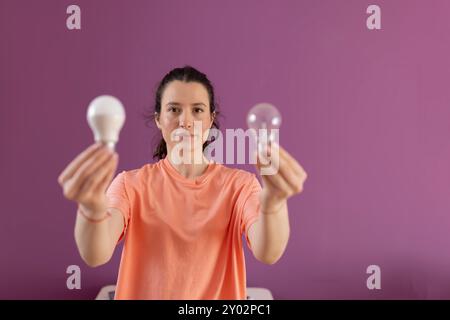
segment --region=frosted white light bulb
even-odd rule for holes
[[[113,151],[118,140],[120,131],[122,128],[125,121],[125,111],[121,102],[115,97],[107,95],[103,95],[94,99],[90,104],[87,111],[87,121],[94,134],[94,138],[96,142],[101,142],[107,145]]]
[[[267,103],[260,103],[251,108],[247,116],[247,124],[250,129],[255,129],[257,135],[263,133],[263,140],[266,140],[265,135],[269,133],[269,138],[272,142],[274,139],[274,131],[271,129],[279,129],[281,124],[281,115],[277,108],[271,104]],[[266,130],[259,130],[261,129],[268,129]]]

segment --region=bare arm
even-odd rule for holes
[[[110,215],[105,214],[96,215],[102,217],[96,222],[91,221],[77,211],[77,214],[74,233],[75,233],[75,240],[81,257],[90,267],[96,267],[105,264],[111,259],[118,240],[121,235],[124,228],[124,222],[122,213],[117,209],[113,208],[109,208],[108,211]],[[103,221],[103,217],[106,217]]]
[[[290,230],[288,212],[287,203],[285,200],[278,209],[270,213],[261,212],[257,221],[250,226],[248,233],[249,240],[252,248],[252,251],[256,259],[267,264],[272,264],[279,260],[286,248],[290,234]]]
[[[283,254],[286,248],[289,239],[290,233],[287,199],[292,196],[302,192],[304,183],[307,178],[307,174],[297,161],[285,150],[281,146],[274,144],[269,146],[269,151],[259,154],[260,157],[265,158],[263,163],[270,163],[265,155],[269,154],[273,156],[271,164],[278,168],[275,174],[262,176],[264,186],[260,194],[261,211],[258,220],[249,228],[248,235],[252,250],[255,257],[260,261],[267,264],[272,264],[278,261]],[[257,169],[262,167],[261,163],[258,158]]]
[[[118,240],[124,227],[124,222],[122,213],[117,209],[107,207],[106,190],[112,180],[118,164],[118,154],[99,144],[94,144],[85,150],[74,159],[64,170],[58,178],[58,183],[63,187],[64,196],[68,199],[78,203],[78,209],[75,226],[74,234],[76,243],[82,259],[90,266],[95,267],[108,262],[112,256]]]

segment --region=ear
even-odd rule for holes
[[[216,112],[214,110],[211,116],[212,120],[211,118],[210,127],[211,128],[216,116]]]
[[[159,122],[159,115],[156,111],[154,114],[155,118],[153,119],[155,119],[155,123],[159,130],[160,129],[161,131],[161,126]]]

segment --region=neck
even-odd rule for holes
[[[206,170],[208,166],[211,162],[205,157],[203,153],[201,153],[201,161],[195,161],[194,152],[193,152],[185,157],[181,156],[182,161],[177,161],[174,159],[172,159],[172,154],[171,150],[168,150],[167,157],[168,160],[177,171],[183,176],[188,179],[194,179],[202,175]],[[187,157],[190,161],[184,161]]]

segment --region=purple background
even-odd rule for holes
[[[449,1],[363,1],[359,0],[227,1],[36,1],[0,0],[0,130],[1,148],[0,299],[93,299],[102,285],[115,283],[122,245],[107,265],[94,269],[87,267],[79,257],[73,235],[76,204],[64,199],[56,178],[70,160],[94,141],[85,118],[87,106],[94,97],[106,93],[117,96],[126,106],[127,118],[118,147],[120,158],[119,171],[134,169],[152,161],[151,151],[156,131],[145,127],[141,114],[152,106],[155,84],[173,67],[190,64],[206,73],[215,85],[222,113],[222,129],[244,127],[246,112],[256,103],[266,101],[275,104],[283,115],[281,143],[304,167],[309,174],[304,193],[289,200],[291,236],[286,253],[277,264],[269,266],[256,262],[247,249],[248,286],[269,288],[276,299],[413,299],[450,299],[450,91],[448,87],[450,72]],[[366,8],[375,2],[382,8],[382,31],[369,31],[366,27]],[[66,27],[66,8],[74,2],[81,7],[82,30],[69,31]],[[74,263],[82,269],[81,290],[68,290],[66,268]],[[381,290],[368,290],[366,268],[373,263],[381,267]]]

